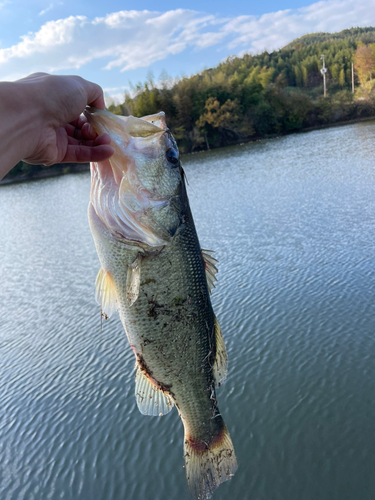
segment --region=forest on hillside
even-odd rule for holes
[[[162,110],[166,113],[167,123],[177,141],[181,152],[185,153],[243,142],[259,138],[368,117],[375,116],[375,56],[375,27],[347,29],[339,33],[321,33],[309,34],[295,40],[282,49],[271,53],[266,52],[256,55],[246,54],[242,57],[232,56],[214,68],[207,69],[195,75],[173,80],[165,72],[157,82],[151,75],[146,82],[133,86],[131,93],[125,94],[123,103],[110,105],[108,109],[115,114],[141,116],[153,114]],[[39,168],[21,163],[9,174],[13,176],[28,170],[31,174]],[[326,65],[327,96],[323,97],[322,54]],[[352,90],[352,62],[354,66],[354,94]]]

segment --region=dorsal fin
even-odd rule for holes
[[[219,323],[215,315],[214,320],[215,336],[216,350],[216,354],[213,369],[213,373],[216,385],[219,386],[223,383],[227,376],[227,363],[228,359],[225,344]]]
[[[203,250],[202,248],[202,256],[204,261],[207,283],[210,294],[213,288],[215,287],[214,282],[217,281],[216,275],[218,271],[215,264],[219,262],[211,255],[215,252],[208,250]]]
[[[174,404],[171,398],[152,383],[145,373],[142,371],[137,363],[137,368],[135,380],[136,383],[135,388],[135,396],[139,411],[144,415],[157,416],[161,416],[170,412],[174,405]]]
[[[96,301],[101,307],[102,312],[108,317],[110,317],[114,311],[118,309],[117,295],[114,282],[111,275],[108,271],[104,271],[101,267],[97,275],[96,282]]]

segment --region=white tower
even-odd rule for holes
[[[326,76],[327,68],[325,66],[325,62],[324,55],[321,55],[321,58],[320,58],[323,62],[323,66],[320,70],[321,73],[323,77],[324,95],[325,98],[326,96]]]

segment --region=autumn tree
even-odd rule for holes
[[[357,71],[360,82],[363,86],[368,80],[372,80],[372,76],[375,71],[375,43],[368,46],[361,44],[357,49],[354,58],[355,63],[354,66]]]
[[[197,127],[205,133],[209,133],[213,129],[218,131],[229,139],[234,139],[239,136],[252,135],[253,131],[250,125],[245,120],[241,111],[239,103],[237,99],[232,100],[228,99],[222,106],[214,96],[207,99],[205,106],[205,111],[196,122]]]

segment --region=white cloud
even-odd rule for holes
[[[281,48],[294,39],[308,33],[323,31],[328,32],[340,31],[346,28],[361,26],[375,26],[375,0],[364,0],[360,2],[356,0],[329,0],[316,2],[307,7],[294,10],[287,10],[266,14],[259,17],[251,16],[242,16],[229,21],[223,29],[230,35],[236,34],[227,46],[232,49],[243,46],[242,51],[255,52],[266,50],[271,51]]]
[[[155,61],[166,58],[170,54],[175,54],[198,42],[204,28],[215,16],[198,16],[196,12],[185,10],[175,10],[163,14],[146,11],[134,11],[113,13],[101,18],[90,19],[85,16],[71,16],[65,19],[45,23],[38,32],[25,34],[19,43],[11,47],[0,49],[0,71],[1,75],[18,74],[21,65],[23,74],[33,71],[53,71],[79,68],[94,59],[103,59],[106,69],[118,68],[123,71],[140,67],[147,67]]]
[[[280,48],[295,38],[307,33],[321,31],[337,31],[354,26],[364,26],[375,25],[375,0],[325,0],[300,9],[279,11],[258,16],[241,16],[230,18],[222,18],[218,16],[184,9],[178,9],[162,13],[146,11],[119,11],[91,19],[85,16],[73,16],[43,24],[39,31],[22,36],[20,42],[10,47],[0,49],[0,79],[11,80],[35,71],[57,71],[76,70],[97,59],[100,69],[125,71],[141,67],[146,67],[171,55],[181,53],[187,49],[201,50],[215,45],[227,53],[259,52],[265,49],[269,51]],[[0,1],[0,6],[5,3]]]
[[[130,88],[127,86],[120,86],[116,87],[107,87],[103,88],[104,96],[106,105],[108,106],[111,104],[119,104],[124,102],[124,99],[125,91],[130,91]]]
[[[48,12],[48,11],[52,10],[53,6],[53,5],[51,2],[50,5],[45,9],[41,11],[40,11],[38,15],[41,16]]]

